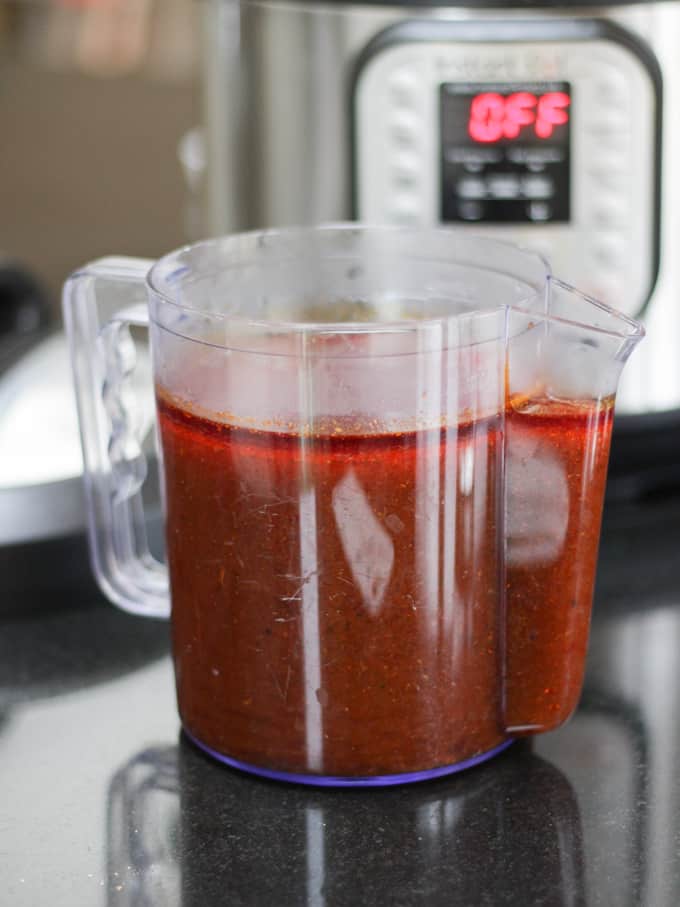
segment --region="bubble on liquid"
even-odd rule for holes
[[[389,514],[385,519],[385,523],[386,527],[396,534],[401,532],[404,528],[404,524],[402,520],[395,514]]]

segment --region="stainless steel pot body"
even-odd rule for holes
[[[452,228],[493,235],[538,248],[550,258],[556,273],[644,322],[649,334],[624,378],[619,394],[619,411],[634,415],[680,409],[680,119],[672,113],[680,108],[680,1],[569,8],[532,6],[519,10],[434,6],[413,7],[220,0],[203,0],[204,115],[207,159],[204,233],[219,233],[240,229],[347,219],[425,224],[445,220],[443,194],[453,192],[449,176],[445,131],[444,86],[454,92],[564,86],[571,96],[570,134],[561,166],[569,204],[553,218],[543,203],[525,199],[535,213],[502,223],[483,215],[453,217]]]

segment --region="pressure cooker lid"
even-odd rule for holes
[[[69,353],[65,335],[59,332],[42,341],[5,373],[0,380],[0,546],[31,542],[83,532],[85,528],[85,509],[82,482],[82,459]],[[133,382],[140,401],[138,417],[141,437],[152,431],[154,412],[149,357],[140,350]]]

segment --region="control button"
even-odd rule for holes
[[[515,199],[520,197],[520,183],[518,177],[513,174],[494,174],[488,178],[487,185],[488,194],[491,198],[499,200]]]
[[[390,127],[391,133],[393,138],[399,145],[409,147],[416,144],[420,128],[420,119],[416,116],[412,115],[407,112],[401,112],[396,114],[391,118]]]
[[[456,191],[459,198],[479,200],[486,197],[486,185],[483,179],[472,177],[465,177],[457,182]]]
[[[592,212],[592,221],[595,226],[600,227],[618,227],[626,224],[628,212],[628,206],[615,196],[610,196],[604,199],[600,198]]]
[[[529,162],[525,165],[529,171],[533,173],[540,173],[544,171],[546,166],[544,163],[536,162]]]
[[[548,203],[541,201],[532,201],[527,206],[527,215],[530,220],[537,222],[543,222],[549,220],[552,215],[552,208]]]
[[[608,76],[596,82],[595,89],[596,97],[601,104],[608,109],[619,108],[627,111],[629,104],[629,93],[626,79],[622,77],[617,78],[612,76]]]
[[[418,176],[413,170],[404,170],[397,168],[394,172],[394,183],[399,189],[410,190],[414,189],[418,182]]]
[[[403,150],[394,156],[393,178],[395,183],[398,187],[406,189],[412,189],[417,185],[420,180],[420,157],[416,154],[411,153],[407,150]]]
[[[596,121],[609,129],[629,133],[631,124],[630,119],[625,109],[608,106],[597,119]]]
[[[618,271],[626,264],[626,253],[628,248],[628,244],[623,237],[614,234],[606,236],[600,236],[593,240],[591,255],[596,266]]]
[[[627,76],[615,66],[600,61],[590,74],[589,83],[593,86],[595,96],[598,100],[606,105],[618,105],[627,106],[630,94]]]
[[[554,194],[554,183],[549,177],[533,175],[523,177],[521,181],[521,187],[523,195],[527,198],[532,199],[542,199],[551,198]]]
[[[389,88],[392,101],[398,106],[405,107],[412,106],[415,102],[419,84],[415,75],[412,71],[405,69],[397,69],[391,76],[389,80]]]
[[[484,205],[477,201],[461,201],[458,205],[458,212],[461,219],[469,221],[478,221],[482,219],[484,212]]]
[[[395,201],[387,217],[393,222],[397,222],[403,224],[416,224],[419,219],[419,208],[417,200],[404,197]]]
[[[584,128],[588,135],[600,141],[610,139],[615,148],[620,148],[622,143],[627,139],[630,133],[630,120],[625,114],[615,111],[601,112],[595,117],[589,118]]]
[[[581,75],[588,79],[587,84],[592,85],[602,81],[610,81],[614,84],[626,84],[626,77],[621,68],[620,64],[599,56],[596,51],[590,53],[588,57],[583,59],[581,67]]]
[[[612,141],[598,145],[590,150],[592,157],[589,165],[595,170],[603,170],[628,171],[630,167],[630,156],[626,144],[626,137],[618,138],[611,136]]]
[[[619,192],[626,189],[629,179],[626,170],[620,167],[620,163],[623,159],[619,157],[614,157],[615,164],[609,166],[601,166],[590,168],[589,173],[595,189],[603,188],[614,191]]]
[[[411,172],[415,174],[419,174],[421,159],[419,155],[405,150],[400,150],[394,157],[394,165],[396,169],[406,172]]]

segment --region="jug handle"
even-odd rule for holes
[[[141,490],[148,471],[147,461],[135,428],[136,411],[130,398],[130,380],[137,362],[136,348],[130,332],[130,325],[149,328],[146,277],[153,261],[134,258],[108,257],[91,263],[69,277],[63,289],[64,322],[69,343],[81,436],[90,556],[94,574],[100,588],[109,599],[124,610],[139,615],[166,618],[170,612],[169,586],[166,566],[150,553]]]

